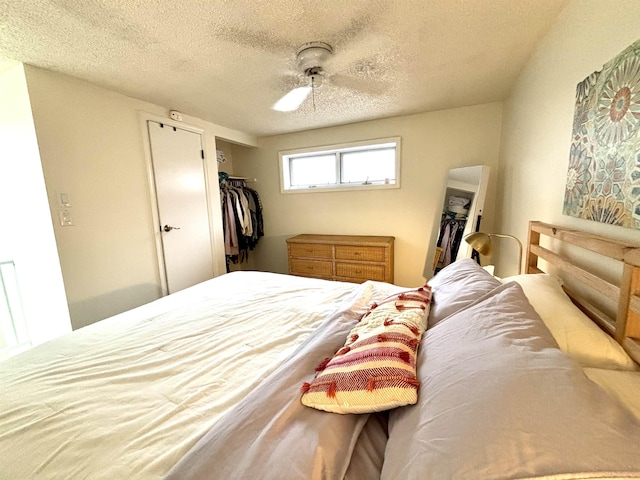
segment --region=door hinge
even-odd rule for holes
[[[201,156],[203,160],[205,159],[204,150],[201,150]]]

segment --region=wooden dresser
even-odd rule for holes
[[[289,273],[293,275],[359,283],[369,280],[383,281],[393,284],[394,276],[394,237],[379,236],[322,235],[308,234],[303,234],[287,239]]]

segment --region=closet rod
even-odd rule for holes
[[[257,179],[255,178],[250,179],[246,177],[234,176],[230,176],[229,175],[228,180],[242,180],[246,182],[247,183],[257,183]]]

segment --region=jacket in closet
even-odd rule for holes
[[[253,249],[257,244],[260,237],[264,236],[264,231],[262,213],[262,205],[258,193],[253,189],[248,187],[242,182],[237,182],[221,176],[220,193],[222,211],[225,251],[227,262],[238,263],[248,259],[248,251]]]

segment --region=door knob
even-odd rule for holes
[[[164,225],[164,227],[162,227],[162,230],[166,232],[170,232],[171,230],[178,229],[179,231],[180,227],[175,227],[167,225]]]

